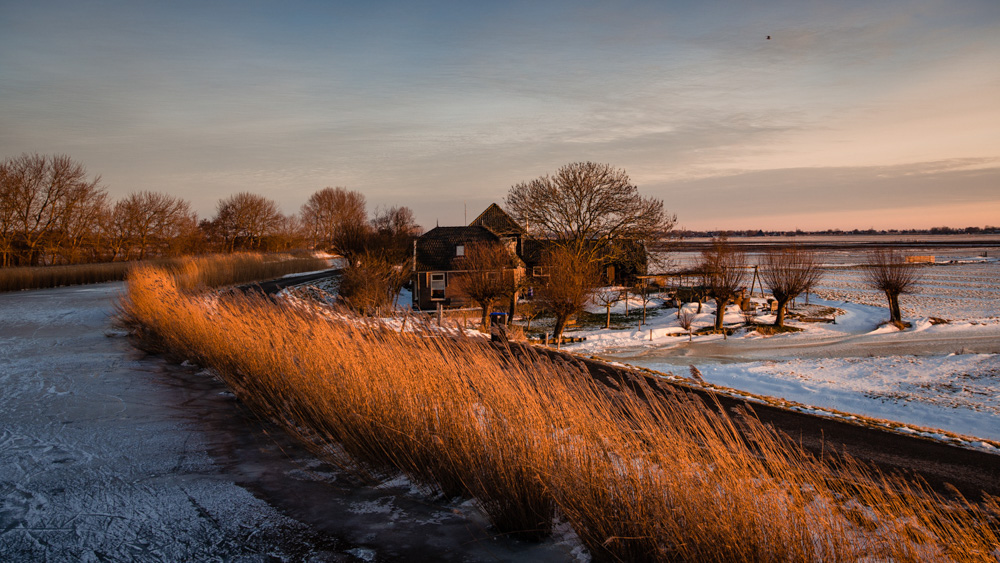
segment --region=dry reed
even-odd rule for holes
[[[58,287],[62,286],[100,283],[110,281],[120,281],[124,279],[131,265],[125,262],[29,267],[16,267],[0,268],[0,292]]]
[[[483,339],[445,334],[435,327],[411,321],[409,332],[391,330],[376,322],[249,297],[185,293],[200,269],[191,265],[182,284],[166,270],[146,267],[132,272],[121,308],[122,319],[145,343],[213,368],[246,404],[279,423],[328,460],[369,476],[401,471],[416,482],[451,495],[473,496],[499,532],[529,538],[544,537],[556,517],[566,519],[597,560],[620,561],[924,561],[929,560],[996,561],[1000,505],[992,497],[977,505],[945,499],[917,484],[878,474],[848,459],[835,464],[814,459],[746,413],[731,418],[718,407],[671,388],[651,389],[640,381],[614,388],[597,383],[582,366],[528,351],[495,348]]]
[[[192,263],[203,263],[198,269],[200,278],[192,281],[212,287],[268,279],[291,273],[327,268],[325,260],[309,257],[293,257],[287,254],[264,254],[242,253],[229,255],[214,255],[157,260],[150,262],[116,262],[51,266],[0,268],[0,292],[100,283],[125,280],[130,269],[139,264],[152,264],[175,271],[182,270]]]

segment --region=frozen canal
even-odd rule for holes
[[[556,540],[529,546],[492,538],[478,513],[467,503],[429,502],[411,494],[406,482],[388,482],[376,487],[360,487],[250,417],[214,377],[138,353],[111,324],[114,303],[122,284],[101,285],[0,294],[0,561],[198,560],[287,561],[423,560],[564,561],[577,546]]]

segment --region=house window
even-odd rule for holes
[[[535,276],[545,276],[543,267],[539,266],[534,266],[532,269],[532,275]]]
[[[446,282],[444,273],[431,273],[429,286],[430,286],[432,300],[441,300],[445,299],[445,290]]]
[[[460,257],[465,255],[465,246],[463,245],[457,245],[456,248],[456,256]]]

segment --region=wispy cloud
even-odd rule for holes
[[[683,203],[686,191],[725,196],[712,209],[717,219],[735,220],[750,209],[762,216],[774,207],[741,201],[748,189],[758,201],[779,201],[792,212],[817,212],[834,190],[886,192],[884,210],[906,199],[928,201],[930,178],[948,176],[950,195],[965,200],[990,197],[982,188],[1000,156],[1000,66],[1000,4],[989,0],[947,4],[931,1],[804,3],[780,0],[759,4],[642,2],[292,4],[77,2],[3,3],[0,7],[0,157],[31,151],[68,153],[102,175],[115,196],[140,188],[167,191],[191,199],[202,214],[211,214],[216,200],[242,189],[264,193],[292,212],[314,191],[328,185],[344,185],[365,192],[372,204],[409,204],[424,223],[462,221],[462,203],[500,201],[509,186],[577,160],[598,160],[626,168],[642,187],[669,201],[680,198],[681,220],[709,221],[700,205]],[[859,213],[871,207],[867,201],[837,198],[847,220],[851,200]]]

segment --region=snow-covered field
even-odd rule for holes
[[[691,342],[677,320],[676,309],[655,308],[644,326],[639,327],[638,300],[629,303],[635,328],[623,330],[577,330],[571,336],[585,336],[587,341],[563,347],[567,350],[688,378],[693,365],[708,384],[731,388],[735,392],[794,402],[801,408],[838,416],[858,415],[883,420],[902,431],[935,436],[938,429],[966,437],[965,444],[993,451],[1000,445],[1000,263],[995,259],[970,259],[922,267],[922,281],[916,294],[901,297],[904,316],[913,326],[905,332],[879,325],[889,317],[879,295],[863,287],[858,269],[842,263],[827,271],[808,308],[799,300],[798,310],[815,311],[830,307],[837,311],[836,324],[791,321],[787,323],[803,331],[766,337],[751,331],[740,331],[725,340],[719,335],[695,336]],[[709,301],[694,321],[694,329],[711,325],[715,307]],[[743,319],[734,307],[726,315],[726,325],[742,325]],[[950,320],[949,324],[933,324],[930,317]],[[774,317],[761,315],[756,322],[769,323]],[[624,303],[617,303],[612,312],[624,313]],[[603,312],[603,307],[593,305],[592,312]]]
[[[1000,279],[997,275],[999,268],[996,261],[978,261],[962,263],[921,266],[921,279],[914,294],[903,296],[901,306],[904,314],[910,317],[934,317],[950,319],[972,319],[996,317],[1000,314]],[[880,306],[884,296],[865,287],[860,270],[856,268],[840,268],[827,270],[821,283],[816,289],[817,295],[833,300],[843,300]]]

